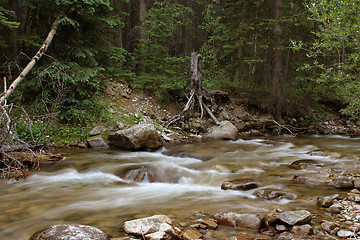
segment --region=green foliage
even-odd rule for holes
[[[15,21],[10,20],[9,18],[15,16],[15,12],[11,10],[8,10],[3,7],[0,5],[0,24],[6,27],[11,29],[15,29],[15,28],[19,27],[19,23]],[[0,3],[1,4],[4,4],[2,0]]]
[[[122,122],[126,125],[133,125],[137,124],[142,123],[145,121],[144,116],[143,114],[139,113],[131,113],[124,115],[124,117],[122,118]]]
[[[44,33],[48,32],[56,17],[60,26],[56,35],[47,52],[51,57],[43,57],[20,86],[21,93],[17,92],[12,96],[17,103],[31,105],[30,109],[35,108],[33,103],[38,104],[42,109],[37,108],[37,114],[50,114],[62,122],[87,125],[91,122],[96,122],[104,119],[104,115],[109,115],[100,98],[100,93],[107,84],[106,79],[98,77],[105,70],[104,65],[109,69],[114,69],[125,61],[125,57],[128,53],[124,49],[113,46],[109,34],[114,28],[123,26],[121,19],[123,15],[112,8],[109,0],[81,0],[77,1],[59,0],[52,1],[34,0],[23,0],[23,6],[28,12],[27,16],[31,16],[25,34],[17,37],[26,47],[26,55],[32,56],[44,40]],[[25,63],[29,60],[23,57]]]
[[[143,37],[140,41],[136,52],[139,74],[134,80],[134,84],[142,88],[155,90],[156,95],[160,100],[171,95],[178,95],[186,84],[188,79],[189,58],[181,56],[181,52],[178,51],[179,46],[176,38],[180,32],[190,26],[189,18],[192,13],[191,9],[173,0],[165,0],[161,1],[156,1],[153,8],[150,9],[146,17],[146,19],[140,30]]]
[[[52,122],[45,122],[41,120],[34,121],[19,121],[15,123],[16,129],[17,134],[20,139],[29,143],[35,143],[39,142],[44,143],[53,143],[57,145],[62,145],[71,143],[84,141],[88,136],[88,134],[91,128],[89,125],[77,124],[59,125]]]
[[[210,87],[216,87],[220,86],[231,89],[236,88],[245,88],[250,87],[255,84],[263,83],[267,72],[263,70],[268,66],[265,57],[272,42],[272,35],[273,23],[268,20],[271,16],[271,5],[266,1],[230,1],[212,2],[207,5],[205,12],[203,29],[207,31],[209,35],[208,41],[202,47],[201,52],[204,59],[204,84]],[[259,4],[266,6],[259,8]]]
[[[313,79],[319,87],[327,94],[332,93],[332,95],[346,104],[346,106],[341,112],[350,116],[354,119],[359,119],[360,98],[359,76],[360,66],[359,62],[360,46],[359,39],[360,41],[360,3],[355,0],[346,0],[340,1],[325,0],[311,1],[307,4],[308,9],[311,14],[311,20],[318,25],[314,33],[316,38],[314,42],[310,47],[307,57],[312,61],[303,66],[302,70],[310,72],[317,77]]]
[[[19,27],[19,22],[11,20],[11,18],[14,18],[15,16],[15,12],[11,10],[9,10],[2,6],[6,6],[7,1],[1,0],[0,1],[0,27],[1,25],[11,30]],[[0,47],[7,47],[7,43],[3,40],[2,36],[0,36]]]

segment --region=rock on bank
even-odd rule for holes
[[[156,129],[152,124],[139,124],[124,130],[120,130],[109,134],[108,138],[110,145],[119,148],[130,150],[137,150],[142,148],[146,148],[155,149],[163,146],[163,141],[161,136]]]

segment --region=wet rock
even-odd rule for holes
[[[199,232],[193,229],[189,229],[185,231],[182,237],[185,240],[195,240],[200,239],[203,235]]]
[[[313,183],[306,178],[299,175],[294,175],[294,177],[292,179],[293,182],[299,184],[311,184]]]
[[[145,239],[148,240],[170,240],[175,239],[166,233],[161,231],[157,231],[159,232],[152,233],[145,235]]]
[[[218,225],[214,220],[210,220],[198,219],[197,222],[202,224],[206,226],[207,229],[215,229],[219,226]]]
[[[44,229],[34,234],[29,240],[67,240],[71,239],[82,240],[91,240],[95,239],[100,240],[110,240],[110,237],[100,230],[100,229],[90,226],[74,224],[70,225],[71,224],[63,224],[61,225],[54,225]]]
[[[310,159],[304,159],[300,160],[297,160],[291,163],[290,166],[291,168],[298,169],[302,169],[307,168],[312,166],[323,167],[323,163],[322,165],[319,161]]]
[[[278,237],[277,240],[291,240],[295,239],[295,235],[289,232],[285,232],[281,233]]]
[[[151,170],[146,168],[143,165],[141,168],[132,170],[129,171],[123,179],[130,180],[137,182],[144,182],[142,181],[149,182],[153,182],[155,181],[155,177]]]
[[[109,148],[108,144],[105,141],[100,135],[99,137],[91,138],[90,137],[87,141],[88,146],[91,148],[101,149],[105,149]]]
[[[209,139],[222,140],[220,139],[229,140],[236,140],[238,136],[238,131],[237,129],[231,122],[227,121],[222,121],[219,126],[215,126],[211,127],[205,135],[205,138]]]
[[[332,205],[328,208],[328,211],[333,214],[338,214],[340,213],[342,208],[341,204],[334,204]]]
[[[334,178],[329,184],[329,186],[340,189],[350,189],[354,188],[354,181],[349,178],[345,176],[339,176],[341,177]]]
[[[160,233],[161,232],[164,232],[173,237],[177,236],[177,234],[170,224],[169,224],[165,222],[161,224],[159,228]]]
[[[229,189],[234,190],[243,190],[243,191],[252,189],[257,188],[261,185],[261,183],[255,180],[251,179],[238,179],[240,180],[224,181],[222,184],[221,189],[225,190]]]
[[[183,233],[180,228],[176,227],[173,228],[176,235],[174,235],[178,238],[180,238],[181,235],[182,237]]]
[[[335,199],[339,199],[339,195],[338,194],[334,194],[334,195],[323,197],[325,198],[319,198],[317,204],[318,206],[326,208],[331,207],[329,206],[333,205]]]
[[[131,150],[135,150],[145,148],[155,149],[163,146],[163,141],[160,134],[157,131],[153,125],[149,124],[139,124],[125,130],[120,130],[116,132],[110,133],[108,139],[111,145],[115,147]]]
[[[348,193],[346,198],[345,198],[346,200],[358,203],[360,202],[360,196],[359,194],[349,193]]]
[[[287,199],[292,200],[296,199],[296,195],[292,193],[279,190],[269,189],[262,189],[254,192],[254,195],[260,198],[268,200],[279,199]]]
[[[327,221],[323,221],[325,222],[321,223],[320,228],[321,226],[321,229],[329,233],[333,231],[337,226],[337,224],[333,222]]]
[[[223,225],[227,226],[236,227],[247,228],[256,230],[260,230],[262,226],[262,220],[258,215],[251,213],[243,213],[228,212],[224,213],[218,213],[214,214],[214,217],[219,225]]]
[[[355,239],[356,235],[354,234],[355,233],[347,230],[339,230],[336,235],[339,237],[344,238],[354,237]]]
[[[276,224],[275,228],[276,232],[280,232],[279,233],[287,231],[289,229],[284,225],[280,224]]]
[[[358,177],[354,179],[354,187],[359,190],[360,190],[360,178]]]
[[[89,133],[90,138],[91,136],[95,136],[101,134],[106,131],[107,131],[107,128],[101,125],[94,127]]]
[[[287,211],[283,213],[281,213],[278,217],[278,219],[287,224],[291,226],[296,225],[300,225],[310,223],[311,219],[312,219],[312,215],[309,211],[305,210],[299,210],[295,211]]]
[[[294,226],[291,230],[291,232],[298,236],[305,236],[314,235],[315,233],[315,232],[311,225],[307,224],[304,225],[296,226]]]
[[[154,215],[154,216],[138,219],[128,221],[124,222],[124,231],[129,234],[136,235],[140,236],[145,235],[159,231],[160,227],[163,223],[171,224],[171,219],[164,215]]]

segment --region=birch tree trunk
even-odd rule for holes
[[[59,18],[57,18],[54,23],[47,37],[40,48],[36,54],[27,65],[20,74],[12,83],[9,87],[0,98],[0,105],[4,105],[4,104],[6,100],[9,96],[23,80],[32,69],[39,60],[44,54],[48,48],[52,41],[56,33],[59,26],[58,22]]]

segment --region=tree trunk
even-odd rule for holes
[[[282,72],[283,72],[282,60],[283,56],[281,48],[282,46],[281,39],[282,41],[282,27],[278,21],[275,23],[274,34],[274,58],[272,75],[271,82],[272,107],[273,115],[277,121],[281,122],[282,106],[283,99],[282,92],[282,80],[283,76]],[[282,15],[283,0],[274,0],[274,14],[275,20],[278,20]]]
[[[216,125],[219,125],[220,123],[214,115],[210,109],[203,101],[203,96],[204,90],[202,86],[201,60],[201,55],[194,52],[191,55],[191,80],[189,85],[188,88],[190,91],[190,97],[187,103],[182,112],[173,117],[166,125],[167,126],[168,126],[174,123],[184,117],[185,112],[194,107],[196,99],[198,100],[200,110],[201,114],[201,118],[202,118],[204,113],[204,108]]]
[[[44,54],[48,48],[52,41],[56,33],[59,26],[58,22],[59,18],[57,18],[54,23],[46,39],[43,43],[41,47],[36,54],[27,65],[20,74],[12,83],[8,89],[4,89],[4,93],[2,97],[1,95],[0,101],[0,105],[4,105],[4,104],[6,100],[13,91],[14,91],[18,84],[22,82],[22,81],[35,65]]]

